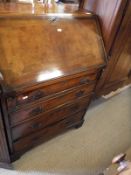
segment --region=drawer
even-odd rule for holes
[[[62,107],[52,111],[46,113],[42,115],[35,119],[24,122],[21,124],[14,127],[12,127],[12,136],[13,140],[15,140],[25,136],[33,132],[35,132],[47,126],[57,122],[66,118],[71,115],[71,114],[76,113],[87,108],[90,99],[86,97],[79,100],[79,101],[72,104],[66,105]]]
[[[61,106],[75,100],[80,99],[80,98],[91,94],[94,88],[95,84],[91,84],[89,85],[83,85],[78,87],[80,88],[76,88],[70,91],[66,91],[66,93],[62,93],[58,96],[41,102],[35,105],[30,105],[30,106],[19,110],[14,112],[11,112],[9,115],[11,126],[13,126],[19,122],[24,120],[28,118],[31,118],[36,117],[41,114],[46,112],[59,106]]]
[[[48,96],[53,95],[60,92],[83,84],[90,83],[96,79],[97,74],[96,73],[94,74],[85,74],[81,76],[67,80],[60,81],[59,83],[51,84],[53,85],[44,86],[43,88],[37,89],[36,90],[27,92],[17,96],[14,98],[11,97],[7,99],[7,105],[9,110],[11,110],[17,106],[30,104],[31,103],[39,100],[40,99],[44,98]]]
[[[75,126],[75,125],[80,123],[83,119],[83,114],[84,116],[85,111],[80,111],[79,113],[71,115],[71,116],[59,122],[58,123],[43,129],[43,130],[34,133],[19,140],[13,143],[14,151],[17,152],[23,152],[29,149],[30,148],[31,148],[40,143],[48,140],[56,135],[57,135],[63,132],[64,131],[65,131],[69,128]]]

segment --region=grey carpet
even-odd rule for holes
[[[55,174],[63,174],[71,175],[75,174],[88,175],[96,175],[104,169],[109,166],[113,157],[121,152],[125,152],[131,145],[131,87],[121,93],[107,100],[101,99],[95,101],[91,104],[89,109],[85,116],[85,122],[83,126],[77,130],[72,130],[57,137],[35,148],[25,154],[17,161],[13,163],[14,169],[17,171],[5,171],[1,169],[2,175],[19,175],[19,173],[28,173],[32,175],[44,174],[49,173],[50,175]]]

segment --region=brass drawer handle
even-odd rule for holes
[[[90,83],[90,80],[87,78],[83,79],[80,80],[80,84]]]
[[[37,91],[36,91],[34,95],[33,94],[32,99],[37,100],[45,96],[44,92],[39,90]]]
[[[33,101],[33,100],[37,100],[45,96],[44,92],[39,90],[35,92],[33,92],[35,93],[31,95],[31,94],[20,97],[22,98],[17,97],[16,101],[16,105],[19,105],[23,103],[28,102],[26,103]]]
[[[35,116],[43,112],[45,110],[41,107],[38,107],[34,109],[29,113],[29,116]]]
[[[85,91],[84,90],[80,90],[80,91],[76,93],[76,97],[78,97],[78,98],[82,96],[83,96]]]
[[[34,129],[38,129],[42,127],[42,123],[35,123],[31,125],[31,128]]]

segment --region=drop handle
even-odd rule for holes
[[[83,79],[80,80],[80,84],[90,83],[90,80],[87,78]]]
[[[32,110],[29,114],[31,116],[35,116],[43,112],[45,110],[41,107],[36,107],[36,108]]]
[[[32,99],[37,100],[45,96],[44,92],[39,90],[40,91],[36,91],[35,93],[32,97]]]
[[[28,103],[33,101],[36,100],[37,100],[45,96],[45,93],[42,91],[39,90],[33,93],[34,94],[29,94],[28,96],[28,94],[21,97],[22,98],[17,98],[17,99],[16,103],[19,104],[21,104],[22,100],[24,102],[28,102]]]
[[[42,127],[42,123],[34,123],[35,124],[31,125],[31,128],[34,129],[38,129]]]
[[[81,90],[75,94],[77,98],[78,96],[78,98],[82,96],[83,96],[85,91],[83,90]]]

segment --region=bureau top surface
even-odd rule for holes
[[[1,77],[7,85],[14,89],[19,89],[38,84],[50,80],[62,77],[68,75],[84,71],[94,67],[100,66],[104,64],[104,55],[103,48],[101,42],[101,37],[98,32],[96,20],[90,14],[82,12],[62,12],[66,10],[64,10],[57,14],[56,8],[60,9],[55,4],[55,10],[47,13],[42,14],[42,12],[36,15],[30,15],[30,11],[24,15],[24,11],[22,11],[22,15],[18,12],[20,8],[15,3],[13,8],[12,3],[5,8],[2,3],[0,6],[1,11],[0,15],[0,67]],[[12,8],[14,12],[8,13]],[[24,3],[24,7],[26,10],[26,6]],[[42,3],[40,8],[42,11]],[[72,7],[73,10],[76,7]],[[20,4],[19,5],[22,8]]]

